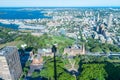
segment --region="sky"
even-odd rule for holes
[[[96,6],[110,6],[108,7],[115,6],[120,6],[120,0],[0,0],[0,7],[58,7],[56,6],[61,7],[70,7],[68,6],[73,7],[81,7]]]

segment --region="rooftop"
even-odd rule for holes
[[[7,46],[5,47],[0,49],[0,56],[8,55],[9,54],[15,50],[17,48],[13,46]]]

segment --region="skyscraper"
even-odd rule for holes
[[[97,22],[99,22],[100,18],[99,11],[97,17]]]
[[[4,48],[0,50],[0,77],[5,80],[18,80],[22,72],[21,63],[20,65],[20,60],[17,48],[16,47],[8,46],[6,47],[4,47]]]
[[[85,45],[83,43],[82,48],[82,53],[80,54],[85,54]]]
[[[108,28],[110,28],[112,24],[113,14],[110,14],[108,20]]]

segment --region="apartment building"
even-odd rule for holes
[[[22,72],[22,70],[19,56],[17,48],[12,46],[8,46],[3,48],[0,50],[0,78],[4,79],[5,80],[18,80]]]

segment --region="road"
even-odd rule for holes
[[[120,52],[114,53],[116,52],[111,52],[107,54],[103,53],[104,54],[100,53],[94,53],[88,52],[90,53],[86,53],[86,55],[97,56],[120,56]]]

